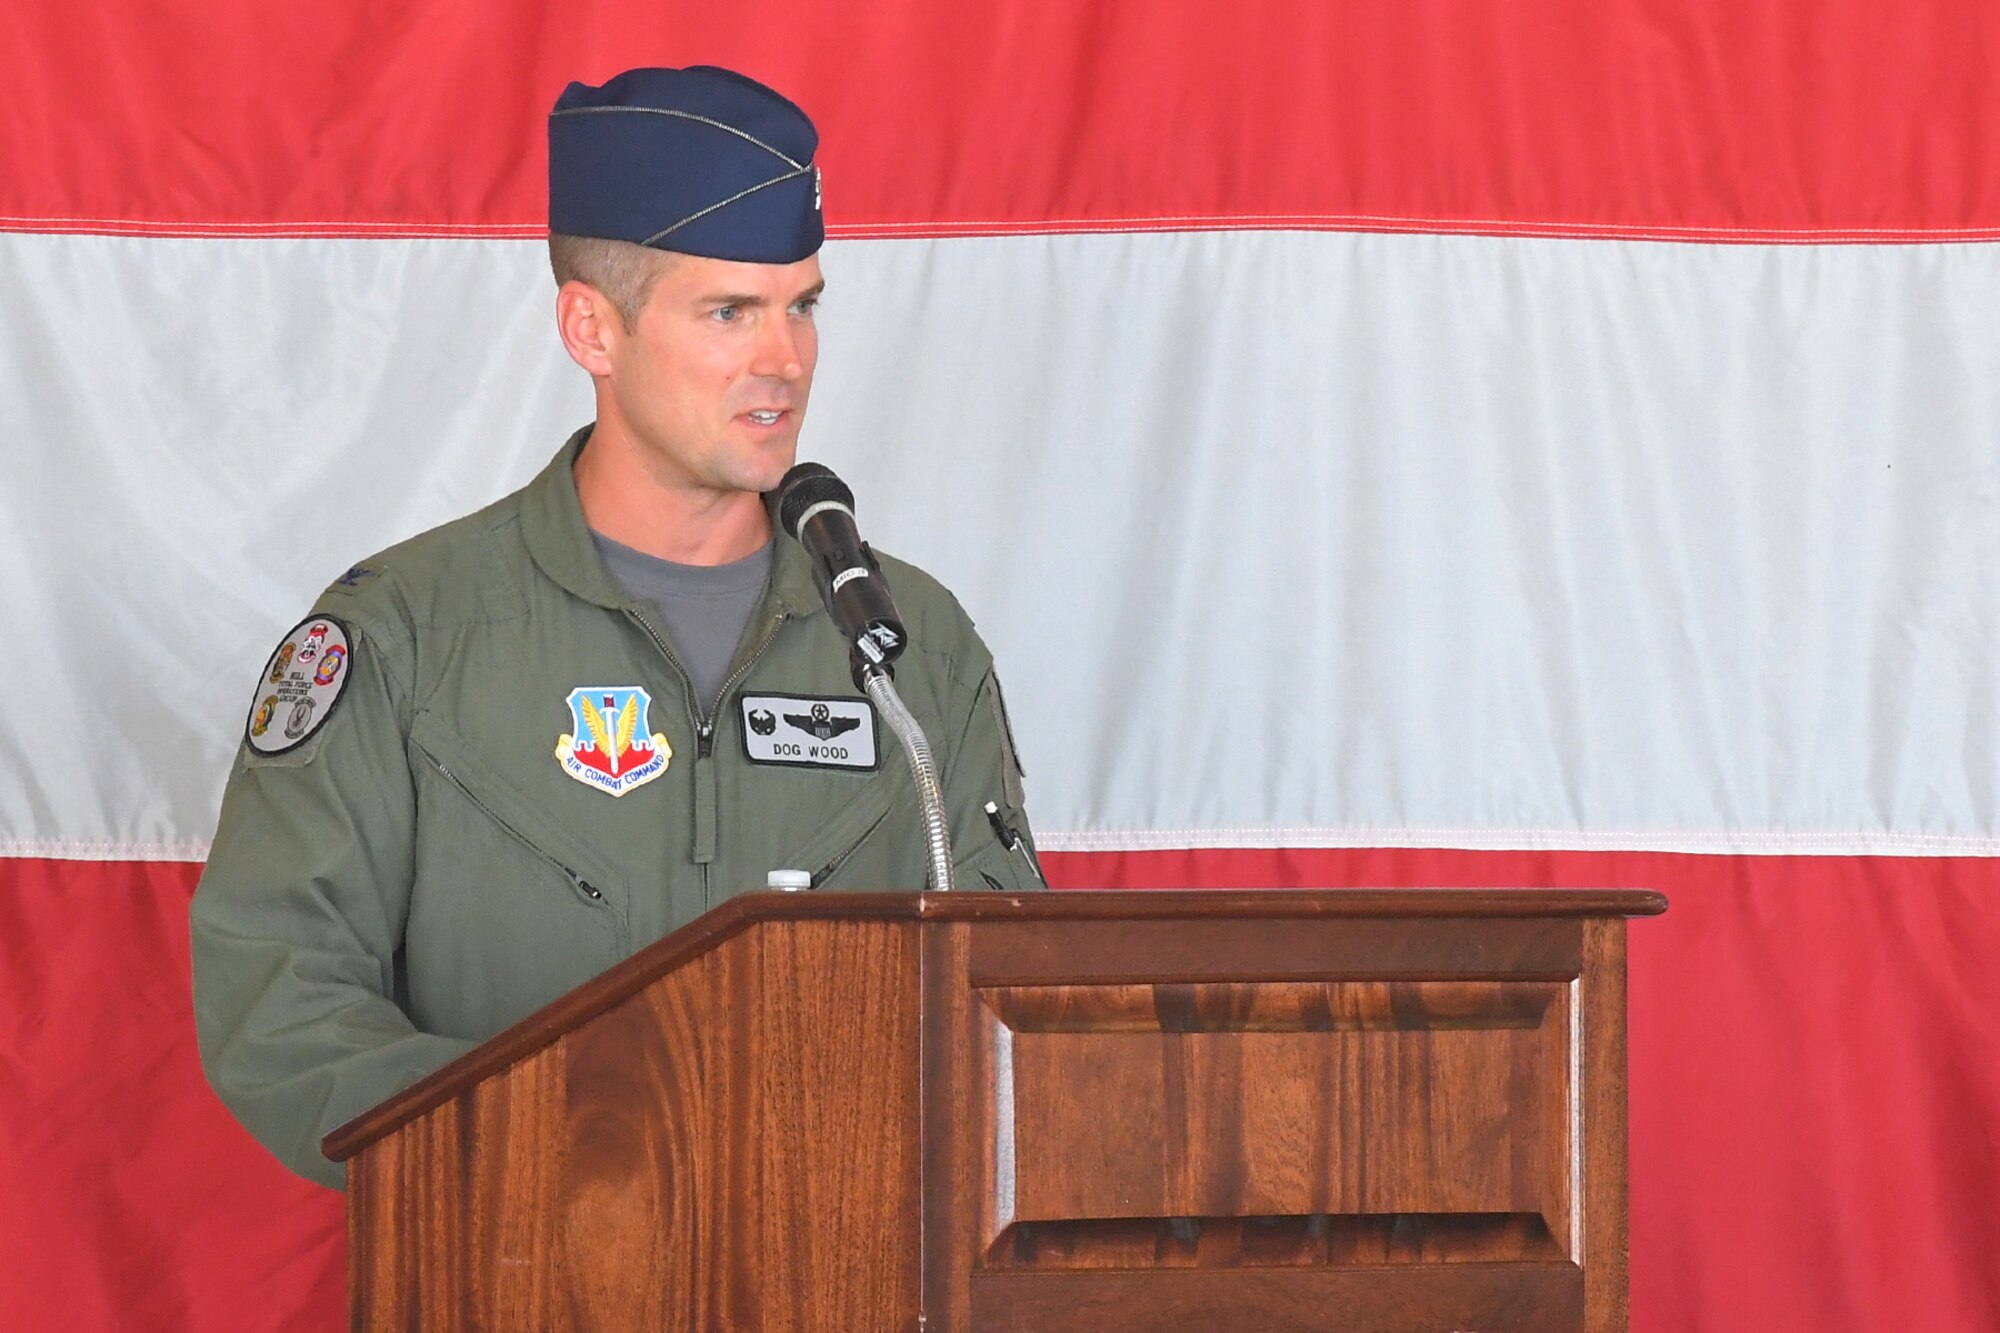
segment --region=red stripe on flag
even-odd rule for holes
[[[0,1326],[23,1333],[198,1333],[338,1327],[345,1302],[343,1196],[292,1176],[240,1129],[205,1084],[196,1051],[189,982],[188,902],[200,866],[186,864],[0,860],[0,1257]]]
[[[447,0],[386,13],[379,6],[275,6],[256,0],[178,0],[146,6],[84,1],[25,7],[0,53],[0,139],[10,150],[0,181],[0,227],[38,231],[327,234],[538,235],[545,215],[544,113],[565,82],[640,64],[724,63],[769,80],[806,105],[824,129],[829,219],[845,235],[958,234],[1060,229],[1326,228],[1766,240],[1900,240],[2000,236],[2000,80],[1991,79],[1989,53],[2000,48],[2000,7],[1896,6],[1865,0],[1771,6],[1728,0],[1565,0],[1543,4],[1278,2],[1229,7],[1191,0],[1086,7],[776,0],[753,7],[609,0],[585,9]]]
[[[1667,892],[1670,912],[1632,925],[1630,978],[1633,1328],[1639,1333],[1691,1331],[1991,1333],[2000,1315],[2000,976],[1989,956],[2000,933],[2000,859],[1735,857],[1632,853],[1504,853],[1371,849],[1049,854],[1047,869],[1063,887],[1438,886],[1643,886]],[[0,1252],[0,1311],[19,1329],[269,1330],[338,1325],[344,1296],[338,1197],[288,1176],[237,1128],[201,1081],[188,1009],[186,904],[197,868],[184,865],[0,861]]]

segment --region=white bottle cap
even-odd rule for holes
[[[772,890],[791,891],[811,890],[812,885],[810,872],[794,869],[774,869],[767,873],[767,888]]]

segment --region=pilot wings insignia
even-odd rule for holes
[[[860,726],[859,717],[833,717],[828,704],[815,702],[808,715],[784,714],[784,720],[791,726],[814,736],[820,741],[828,741]]]

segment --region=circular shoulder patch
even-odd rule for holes
[[[303,621],[287,634],[265,664],[246,724],[245,740],[253,753],[269,756],[284,754],[302,745],[327,722],[344,691],[351,668],[351,641],[345,626],[333,616],[316,615]]]

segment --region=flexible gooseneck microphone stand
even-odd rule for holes
[[[919,798],[926,841],[928,888],[933,891],[950,891],[954,886],[948,822],[935,760],[922,728],[903,702],[893,683],[893,661],[907,648],[907,634],[876,559],[857,531],[852,492],[832,471],[819,463],[806,462],[795,465],[778,484],[776,507],[781,528],[801,543],[812,561],[815,579],[833,622],[850,644],[850,665],[855,685],[872,701],[902,744]]]
[[[886,666],[870,663],[856,669],[864,692],[874,702],[903,747],[920,802],[926,842],[928,889],[938,892],[949,891],[954,887],[949,827],[934,756],[919,723],[903,703]]]

